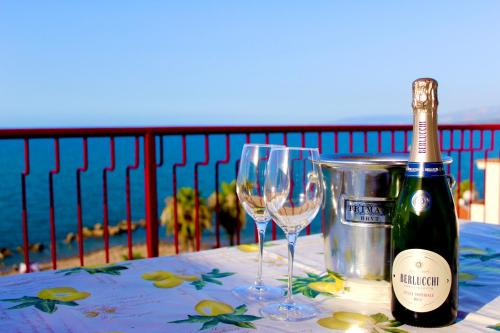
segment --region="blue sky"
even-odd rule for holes
[[[360,119],[363,123],[384,115],[399,117],[410,114],[411,82],[418,77],[430,75],[440,82],[440,111],[451,112],[500,105],[500,1],[494,1],[296,1],[33,1],[1,0],[0,5],[0,127],[128,126],[202,124],[337,123],[346,119]]]

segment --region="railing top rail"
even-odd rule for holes
[[[93,137],[126,136],[144,135],[150,133],[157,135],[198,134],[217,134],[272,133],[315,132],[335,132],[378,131],[394,131],[411,130],[413,126],[409,125],[284,125],[262,126],[186,126],[164,127],[108,127],[86,128],[31,128],[9,129],[0,129],[0,139],[15,138],[82,137]],[[441,124],[438,129],[445,130],[500,130],[500,124]]]

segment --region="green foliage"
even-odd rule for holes
[[[179,188],[177,195],[177,209],[178,235],[182,250],[194,250],[195,238],[195,192],[193,188],[187,187]],[[175,221],[174,217],[175,201],[173,197],[168,197],[165,201],[165,206],[161,214],[160,219],[162,225],[166,225],[167,234],[174,234]],[[208,207],[205,199],[201,197],[201,192],[199,195],[199,222],[200,232],[206,229],[211,229],[212,225],[211,222],[212,214]]]
[[[235,238],[237,231],[243,229],[245,222],[245,212],[243,208],[238,206],[239,204],[236,192],[236,180],[229,183],[225,182],[221,183],[221,188],[218,195],[219,207],[219,220],[220,224],[228,234],[231,246],[235,245]],[[216,194],[214,191],[208,199],[208,205],[211,212],[217,213]]]
[[[466,191],[470,191],[474,193],[476,192],[476,187],[473,185],[471,189],[471,184],[469,179],[466,179],[461,181],[458,187],[455,187],[454,192],[454,197],[457,198],[458,198],[458,188],[460,191],[460,196],[464,196],[463,195]]]

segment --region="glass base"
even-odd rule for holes
[[[253,285],[248,286],[243,286],[235,288],[232,292],[237,296],[241,298],[246,300],[257,301],[264,301],[275,300],[283,297],[285,291],[281,288],[263,285],[259,286]]]
[[[265,306],[261,308],[260,313],[264,316],[275,320],[290,321],[301,321],[310,319],[316,317],[318,311],[312,306],[305,304],[300,304],[294,303],[290,304],[284,303],[277,304],[270,304]]]

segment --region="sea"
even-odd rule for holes
[[[9,248],[13,255],[0,262],[0,268],[9,268],[23,260],[23,255],[16,250],[22,243],[22,220],[21,175],[24,169],[24,147],[23,140],[0,140],[0,248]],[[26,179],[28,218],[28,234],[30,243],[44,243],[46,249],[40,253],[30,253],[31,260],[41,262],[50,260],[49,242],[50,238],[49,209],[49,173],[55,166],[54,139],[31,139],[29,144],[30,156],[30,171]],[[58,258],[78,255],[77,242],[67,244],[63,242],[68,232],[77,232],[77,211],[76,170],[83,165],[83,144],[81,138],[61,138],[60,143],[60,171],[53,177],[57,244]],[[88,170],[81,174],[83,217],[83,225],[90,227],[97,223],[103,223],[103,169],[110,165],[110,138],[88,138]],[[134,137],[115,137],[116,166],[107,176],[109,224],[114,226],[126,218],[125,172],[128,165],[133,165],[135,156]],[[173,194],[173,165],[182,161],[182,136],[163,136],[163,148],[160,152],[159,138],[157,138],[157,161],[163,153],[163,164],[157,168],[158,215],[165,206],[165,199]],[[475,161],[484,158],[484,150],[476,151],[471,156],[470,148],[478,149],[480,144],[479,132],[470,133],[465,130],[463,143],[467,151],[460,153],[456,151],[444,152],[455,160],[449,170],[456,178],[460,167],[462,181],[470,178],[472,173],[477,198],[484,197],[484,172],[477,168]],[[207,198],[215,189],[215,163],[226,158],[225,135],[210,135],[209,140],[209,165],[199,167],[199,188],[202,197]],[[195,163],[205,160],[204,135],[188,135],[187,140],[187,166],[177,168],[177,188],[194,187]],[[145,217],[144,192],[143,143],[141,138],[139,169],[130,171],[132,220],[137,221]],[[242,147],[245,142],[245,135],[230,135],[230,162],[219,166],[219,183],[232,181],[236,175],[236,163],[240,156]],[[334,153],[335,138],[333,133],[322,133],[322,153]],[[351,146],[348,133],[338,133],[338,153],[349,153]],[[365,142],[363,132],[354,132],[352,146],[353,152],[365,152]],[[241,242],[252,242],[254,238],[253,225],[247,215],[247,223],[241,235]],[[103,239],[85,239],[85,253],[103,248]],[[378,133],[368,133],[367,152],[378,153]],[[391,132],[383,132],[381,144],[382,152],[391,152]],[[305,147],[318,147],[318,133],[306,133]],[[287,140],[289,146],[300,146],[302,142],[300,133],[288,133]],[[395,151],[404,151],[404,132],[395,132]],[[215,230],[205,230],[201,242],[215,244]],[[134,243],[145,243],[145,230],[140,228],[132,234]],[[489,157],[499,157],[500,135],[496,135]],[[126,234],[110,237],[110,245],[126,245]],[[283,144],[283,134],[269,134],[270,143]],[[161,241],[173,242],[163,226],[159,229]],[[318,216],[311,225],[312,232],[321,232],[321,222]],[[443,134],[444,150],[450,150],[450,132]],[[265,142],[264,134],[251,134],[251,142]],[[485,132],[484,145],[485,150],[491,145],[491,132]],[[453,148],[461,146],[460,135],[453,135]],[[228,239],[221,228],[223,245],[228,245]],[[411,132],[407,142],[411,144]],[[469,169],[472,161],[473,169]],[[282,233],[278,231],[279,238]]]

